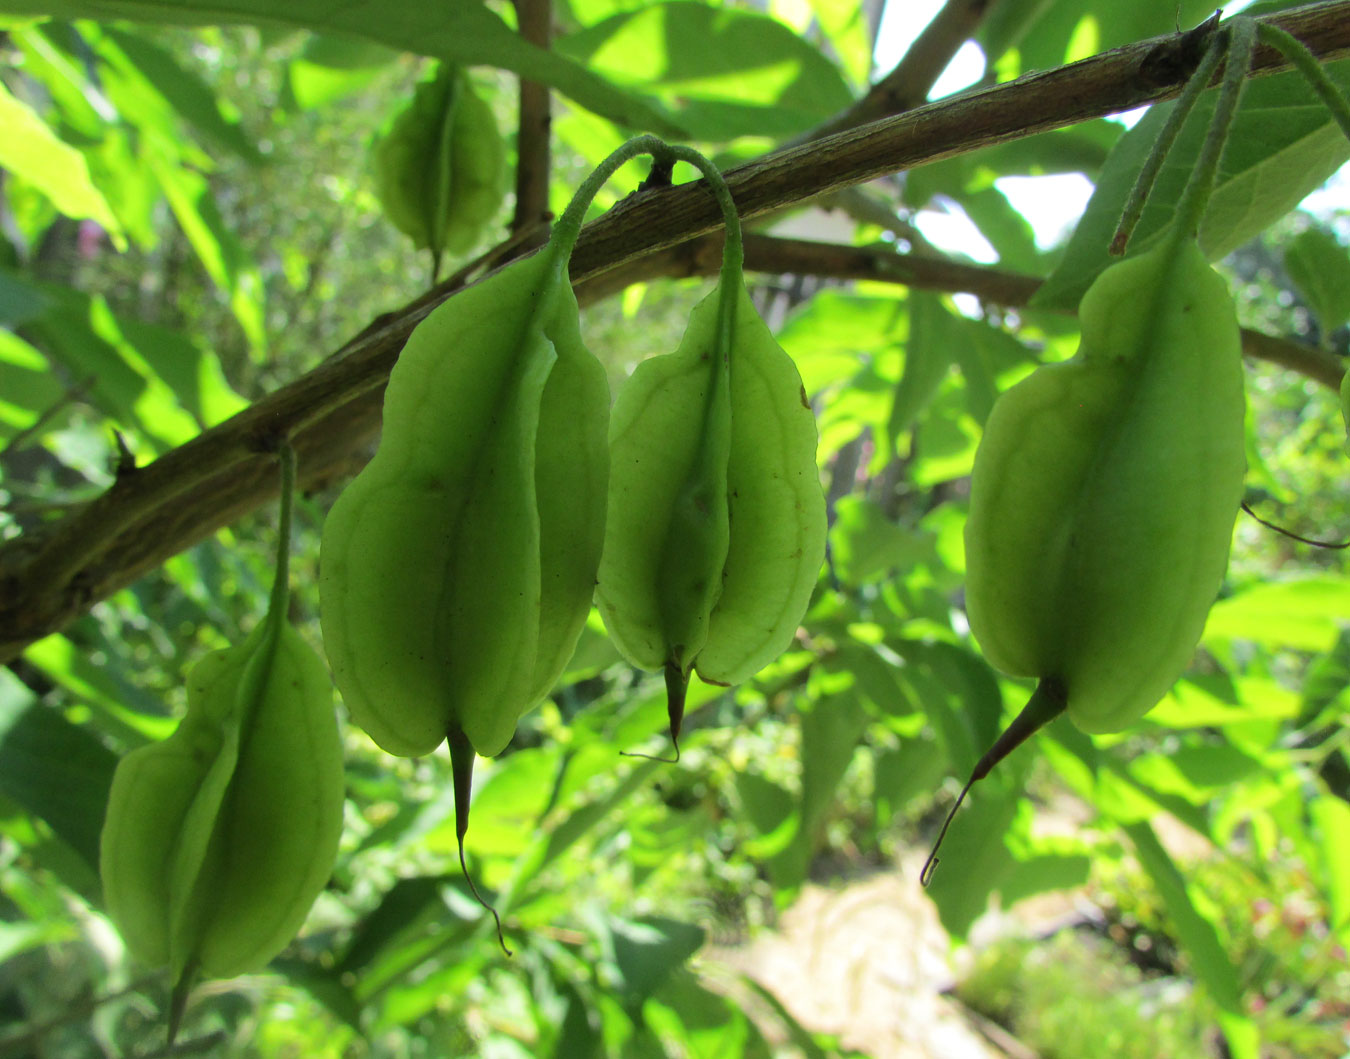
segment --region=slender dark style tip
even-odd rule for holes
[[[495,908],[483,898],[467,868],[464,847],[464,840],[468,829],[473,770],[476,754],[466,734],[457,726],[451,726],[447,732],[447,742],[450,750],[455,801],[456,829],[459,858],[462,874],[477,902],[493,916],[496,927],[499,943],[504,953],[509,957],[514,954],[506,945],[500,918]]]
[[[922,886],[928,887],[939,862],[938,852],[959,808],[974,784],[988,775],[993,768],[1032,735],[1066,710],[1068,703],[1068,693],[1062,681],[1052,676],[1041,680],[1026,705],[979,760],[947,816],[932,849],[921,870],[920,881]]]

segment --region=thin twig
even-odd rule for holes
[[[1314,547],[1332,550],[1339,550],[1350,548],[1350,541],[1340,542],[1331,542],[1305,537],[1265,519],[1256,513],[1247,502],[1243,501],[1240,506],[1242,510],[1261,525],[1295,541]]]
[[[547,236],[538,225],[549,217],[551,118],[549,88],[542,83],[521,79],[519,86],[516,185],[516,201],[511,231],[517,235],[529,232],[535,246],[541,244]],[[515,0],[519,33],[526,40],[546,50],[551,47],[551,25],[552,13],[550,0]]]
[[[991,0],[948,0],[907,50],[897,66],[875,83],[865,96],[846,110],[803,137],[797,142],[808,142],[861,124],[908,111],[924,103],[935,84],[963,44],[972,37],[992,5]]]

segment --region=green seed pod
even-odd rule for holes
[[[342,828],[344,797],[343,758],[330,681],[322,659],[285,620],[294,455],[283,445],[281,523],[276,574],[267,617],[242,644],[206,656],[188,673],[188,711],[172,736],[126,755],[114,774],[101,838],[100,867],[106,908],[130,950],[142,963],[168,967],[174,982],[168,1029],[171,1044],[195,973],[226,977],[261,969],[292,940],[331,873]]]
[[[1118,732],[1130,726],[1159,700],[1186,667],[1222,581],[1245,474],[1243,376],[1235,311],[1225,284],[1189,240],[1170,241],[1104,271],[1081,305],[1082,348],[1071,362],[1043,367],[1000,398],[989,416],[972,475],[970,516],[965,529],[967,564],[966,602],[972,631],[992,663],[1011,675],[1058,679],[1067,691],[1069,716],[1086,732]]]
[[[505,147],[490,106],[476,93],[466,72],[453,63],[442,63],[433,79],[418,86],[410,105],[398,114],[374,148],[376,191],[388,219],[420,248],[430,249],[438,258],[442,251],[460,255],[472,249],[499,208],[504,198]]]
[[[1081,347],[1072,361],[1042,367],[1000,397],[989,415],[972,471],[970,512],[965,531],[967,571],[966,604],[971,630],[990,662],[1010,675],[1037,678],[1040,683],[1029,704],[977,764],[966,790],[1027,737],[1062,711],[1088,733],[1118,732],[1130,726],[1157,703],[1187,667],[1222,582],[1245,475],[1243,375],[1238,324],[1226,284],[1208,265],[1193,239],[1173,234],[1148,252],[1106,268],[1088,290],[1080,306]]]
[[[508,744],[520,715],[547,694],[567,661],[584,624],[602,537],[608,391],[602,368],[581,342],[576,304],[559,259],[546,249],[450,299],[414,330],[391,375],[384,403],[384,431],[377,455],[338,498],[325,523],[321,552],[321,622],[336,682],[354,718],[383,749],[406,757],[430,753],[458,726],[481,755],[496,755]]]
[[[641,363],[616,400],[611,427],[611,473],[605,541],[596,599],[613,641],[635,666],[666,670],[672,738],[677,746],[685,691],[692,670],[711,683],[743,682],[787,649],[805,611],[823,561],[826,531],[825,505],[815,463],[817,429],[796,368],[759,318],[736,268],[724,273],[717,290],[696,307],[677,351]]]
[[[321,659],[289,625],[268,620],[242,644],[206,656],[188,675],[188,712],[171,737],[128,754],[115,773],[102,835],[100,867],[107,910],[133,954],[148,966],[168,965],[176,982],[194,967],[211,976],[228,977],[262,968],[294,937],[331,872],[341,831],[344,790],[341,748],[328,673]]]
[[[462,858],[474,752],[491,757],[507,747],[520,716],[547,696],[570,658],[588,613],[604,531],[609,391],[603,368],[582,344],[577,306],[566,270],[567,254],[553,244],[459,294],[432,312],[413,332],[391,375],[385,397],[383,435],[377,455],[340,496],[326,519],[321,548],[320,595],[324,640],[337,685],[355,721],[386,751],[407,757],[425,754],[450,741]]]

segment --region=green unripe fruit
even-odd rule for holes
[[[1062,712],[1087,733],[1121,732],[1151,709],[1185,670],[1225,574],[1245,473],[1243,374],[1238,323],[1226,284],[1208,265],[1193,239],[1172,233],[1150,251],[1107,268],[1087,291],[1080,306],[1081,346],[1073,360],[1040,368],[995,401],[976,455],[966,531],[966,607],[972,632],[991,663],[1010,675],[1037,678],[1038,687],[1026,707],[978,762],[939,836],[938,845],[967,791],[1021,742]],[[936,845],[921,876],[926,882],[936,861]]]
[[[1011,675],[1058,679],[1067,691],[1069,717],[1087,732],[1117,732],[1132,724],[1163,696],[1188,663],[1223,578],[1245,473],[1243,376],[1236,314],[1226,286],[1191,240],[1171,241],[1107,269],[1086,293],[1081,307],[1082,347],[1072,361],[1043,367],[999,398],[989,417],[972,472],[970,513],[965,530],[967,566],[966,604],[972,631],[991,663]]]
[[[466,72],[455,64],[443,63],[433,79],[418,86],[410,105],[397,115],[374,149],[376,191],[387,217],[421,249],[458,254],[471,250],[503,202],[506,165],[505,146],[490,107],[476,92]]]
[[[341,495],[326,519],[321,546],[320,591],[323,635],[334,678],[354,720],[388,753],[417,757],[447,741],[451,754],[461,861],[475,753],[490,757],[506,749],[521,715],[547,696],[569,661],[589,611],[604,532],[609,392],[604,370],[582,343],[577,306],[567,274],[567,254],[553,244],[446,301],[417,326],[393,369],[385,395],[382,442],[374,458]]]
[[[827,518],[816,463],[816,425],[797,370],[753,308],[738,269],[696,307],[677,351],[641,363],[616,400],[611,428],[611,477],[605,545],[600,565],[597,602],[613,641],[635,666],[666,670],[672,736],[678,740],[684,693],[692,670],[710,683],[731,684],[747,680],[787,649],[805,612],[824,557]]]
[[[354,719],[384,750],[407,757],[430,753],[457,727],[480,755],[498,755],[510,740],[520,715],[547,695],[570,656],[588,612],[603,535],[608,391],[603,369],[581,342],[577,307],[561,261],[548,248],[446,301],[413,332],[393,371],[385,394],[383,435],[376,455],[333,505],[323,529],[320,582],[322,628],[335,680]]]
[[[329,678],[323,662],[293,628],[283,622],[273,640],[268,619],[241,645],[207,655],[188,675],[188,712],[171,737],[127,754],[114,775],[101,843],[100,867],[107,910],[132,953],[147,966],[169,966],[176,983],[193,968],[223,978],[261,969],[291,941],[331,873],[341,831],[344,790],[342,753]]]

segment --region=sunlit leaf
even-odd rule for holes
[[[1272,581],[1256,585],[1216,603],[1210,612],[1202,642],[1236,639],[1247,640],[1273,648],[1283,647],[1320,652],[1328,651],[1336,641],[1340,625],[1350,613],[1350,580],[1327,576],[1293,581]]]
[[[753,12],[683,0],[671,0],[617,15],[556,41],[559,51],[620,85],[659,95],[693,136],[708,140],[727,140],[739,135],[784,136],[804,131],[847,105],[852,97],[837,69],[818,50],[778,21]]]
[[[1192,899],[1186,879],[1147,822],[1126,825],[1125,829],[1143,866],[1159,890],[1182,945],[1190,957],[1193,971],[1225,1013],[1225,1034],[1234,1055],[1249,1059],[1257,1059],[1259,1052],[1259,1037],[1256,1029],[1244,1014],[1238,973],[1213,924],[1200,913]]]
[[[1220,259],[1286,214],[1350,158],[1350,143],[1301,76],[1291,72],[1253,80],[1245,89],[1199,233],[1201,247],[1210,259]],[[1173,104],[1156,104],[1119,142],[1108,159],[1094,193],[1058,266],[1032,300],[1037,306],[1062,308],[1074,307],[1092,281],[1112,259],[1107,250],[1133,182]],[[1130,244],[1130,254],[1141,252],[1162,236],[1192,172],[1216,102],[1216,89],[1202,95],[1166,160]],[[1350,85],[1350,60],[1327,64],[1326,71],[1345,91]]]
[[[1331,907],[1331,925],[1345,946],[1350,947],[1350,806],[1340,799],[1329,795],[1321,795],[1311,804],[1310,813],[1319,833],[1321,851],[1323,856],[1328,899]]]
[[[307,40],[299,55],[288,65],[288,79],[291,92],[300,109],[314,109],[328,105],[364,89],[399,57],[399,53],[380,44],[347,38],[316,34]]]
[[[557,52],[530,46],[479,0],[452,0],[438,5],[404,4],[392,6],[383,0],[357,0],[336,6],[325,0],[294,0],[281,6],[269,0],[233,0],[228,5],[202,3],[196,0],[0,0],[0,15],[46,16],[63,20],[90,19],[188,25],[254,24],[268,28],[305,29],[368,40],[396,49],[458,61],[466,65],[494,65],[551,85],[578,103],[625,126],[670,135],[679,133],[680,129],[640,96],[624,91]]]
[[[92,183],[85,159],[79,151],[59,139],[32,109],[12,95],[4,85],[0,83],[0,166],[15,177],[29,182],[51,200],[57,209],[68,216],[93,220],[113,236],[120,246],[125,245],[124,235],[104,196]]]

